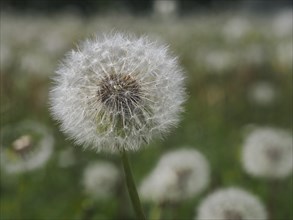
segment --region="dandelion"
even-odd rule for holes
[[[175,15],[177,11],[178,7],[177,2],[176,0],[167,0],[169,1],[161,0],[155,0],[153,3],[153,9],[155,14],[162,17],[169,17],[169,18]]]
[[[249,20],[246,19],[242,17],[236,17],[231,19],[223,26],[222,33],[223,31],[223,35],[227,40],[228,41],[236,41],[241,39],[247,35],[251,30],[251,28],[252,28],[250,23]]]
[[[203,200],[198,209],[197,218],[195,219],[204,220],[252,220],[250,219],[259,220],[263,220],[267,219],[267,214],[265,209],[263,205],[256,196],[240,188],[230,187],[231,188],[221,189],[209,195]]]
[[[242,157],[242,163],[244,168],[247,173],[255,177],[263,178],[267,178],[268,200],[267,198],[270,214],[270,218],[274,220],[274,213],[276,205],[276,195],[278,195],[279,185],[279,180],[284,179],[292,173],[293,164],[293,160],[292,156],[293,152],[293,141],[292,134],[285,130],[275,128],[267,127],[262,127],[256,128],[250,132],[246,138],[243,148]]]
[[[251,85],[251,86],[248,91],[248,99],[253,103],[260,106],[268,106],[272,104],[276,100],[277,96],[277,92],[275,86],[269,82],[265,81],[258,81]]]
[[[1,166],[5,172],[10,174],[17,173],[21,173],[34,170],[40,168],[46,164],[53,152],[53,148],[54,140],[52,136],[44,126],[36,122],[30,121],[25,121],[15,126],[7,126],[2,129],[1,134],[1,146],[0,150],[1,154]]]
[[[55,79],[55,84],[50,93],[50,103],[53,117],[61,123],[61,129],[78,144],[100,151],[113,152],[120,152],[124,168],[127,185],[138,218],[145,219],[136,190],[126,152],[132,150],[138,150],[144,143],[148,143],[155,137],[163,137],[179,120],[179,114],[182,110],[182,105],[185,99],[185,94],[183,86],[183,75],[176,58],[169,53],[166,46],[152,41],[145,37],[136,37],[119,33],[97,36],[93,39],[81,43],[78,49],[71,51],[63,61],[57,72]]]
[[[272,23],[272,28],[274,35],[276,35],[278,37],[291,37],[292,39],[293,23],[293,14],[291,9],[289,10],[284,10],[280,13],[276,15]]]
[[[110,197],[114,195],[117,190],[118,185],[120,180],[120,173],[118,169],[112,164],[109,162],[104,161],[101,161],[90,164],[85,168],[83,176],[83,182],[82,182],[86,194],[95,199],[105,199]]]
[[[208,162],[204,156],[198,151],[193,149],[187,148],[182,149],[173,151],[166,154],[161,158],[158,164],[158,167],[169,167],[176,174],[177,178],[177,182],[181,196],[179,197],[185,198],[189,198],[194,196],[198,193],[202,191],[208,184],[209,180],[209,166]]]
[[[242,163],[244,168],[247,173],[253,176],[259,177],[276,179],[280,178],[284,178],[292,173],[293,161],[292,155],[293,151],[292,142],[293,144],[292,135],[288,132],[281,129],[266,127],[258,128],[252,131],[246,138],[243,148],[242,159]]]
[[[143,200],[147,201],[151,201],[157,203],[162,203],[166,202],[170,200],[173,201],[177,199],[177,195],[172,195],[168,193],[176,191],[178,178],[174,172],[170,169],[165,167],[163,168],[155,169],[154,171],[143,180],[139,189],[140,194]]]
[[[52,114],[54,118],[61,122],[61,129],[78,143],[86,147],[90,146],[97,151],[118,152],[123,149],[127,150],[138,150],[144,142],[149,142],[153,137],[163,135],[172,127],[177,124],[179,119],[178,115],[182,110],[181,106],[185,99],[182,73],[175,58],[168,54],[166,46],[162,46],[143,37],[137,38],[120,34],[98,37],[93,40],[87,40],[76,50],[71,51],[67,56],[58,70],[55,79],[55,84],[50,93],[50,99]]]
[[[209,182],[209,165],[205,157],[199,152],[193,149],[184,149],[176,150],[163,155],[154,171],[142,182],[140,189],[141,194],[143,199],[146,200],[161,204],[168,202],[175,203],[195,196],[203,190],[205,189]]]
[[[213,50],[201,51],[199,52],[197,58],[198,58],[202,61],[205,66],[206,69],[214,73],[222,73],[226,71],[235,67],[235,63],[237,63],[237,60],[235,56],[232,51],[227,50],[215,49],[217,50]]]

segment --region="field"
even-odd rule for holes
[[[173,17],[162,19],[154,17],[134,17],[126,15],[106,15],[94,17],[82,17],[74,14],[40,15],[25,15],[1,12],[1,158],[0,219],[7,220],[28,219],[32,220],[115,219],[135,219],[134,214],[123,184],[118,186],[122,189],[112,197],[92,200],[85,192],[83,185],[83,170],[91,163],[97,161],[109,161],[121,170],[121,163],[118,155],[99,153],[77,146],[63,134],[49,112],[48,93],[52,84],[52,77],[61,59],[68,50],[75,47],[80,41],[97,33],[122,32],[148,36],[168,44],[171,51],[177,56],[186,76],[186,89],[188,96],[179,126],[163,139],[151,143],[138,152],[130,153],[130,159],[137,186],[153,170],[161,156],[168,151],[189,147],[198,150],[207,158],[210,166],[210,178],[209,185],[195,197],[173,204],[164,206],[161,212],[161,219],[194,219],[199,205],[203,198],[216,189],[231,186],[240,187],[258,196],[267,209],[271,220],[293,219],[292,174],[281,179],[271,180],[251,176],[244,171],[241,161],[242,148],[246,136],[253,128],[266,126],[287,130],[292,134],[292,11],[284,11],[276,13],[259,15],[235,13],[208,13],[179,18]],[[7,172],[5,161],[16,163],[20,160],[26,160],[25,156],[11,155],[3,160],[4,150],[23,134],[22,126],[31,122],[39,124],[52,134],[53,151],[46,163],[36,169],[32,169],[26,172]],[[155,204],[143,202],[146,215],[150,216]],[[36,135],[35,140],[42,138]]]

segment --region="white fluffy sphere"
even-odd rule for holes
[[[258,198],[248,192],[238,188],[230,187],[232,188],[222,189],[217,191],[207,196],[198,207],[198,215],[196,219],[201,220],[259,220],[263,220],[267,219],[267,214],[265,209],[263,205]]]
[[[46,127],[39,123],[34,121],[24,121],[14,125],[8,125],[2,128],[1,129],[0,160],[1,168],[7,173],[12,174],[16,174],[35,170],[40,168],[44,166],[48,161],[52,155],[54,150],[54,139],[50,131]]]
[[[144,142],[149,142],[154,136],[162,136],[179,121],[179,114],[182,110],[182,104],[185,99],[185,93],[183,85],[183,75],[176,58],[169,54],[165,45],[161,45],[144,37],[137,37],[117,33],[97,37],[92,40],[88,40],[80,44],[78,49],[71,51],[63,61],[57,72],[55,79],[55,84],[50,93],[50,101],[52,114],[55,119],[61,122],[61,128],[69,137],[85,147],[89,146],[98,151],[116,152],[122,149],[129,150],[138,150]]]
[[[272,83],[264,81],[260,81],[255,83],[249,88],[248,93],[248,97],[250,101],[254,104],[261,106],[268,106],[272,104],[276,101],[278,95],[275,87]]]
[[[182,149],[173,151],[163,155],[154,171],[145,179],[143,181],[140,187],[140,193],[143,199],[148,201],[159,202],[175,202],[180,201],[184,199],[191,198],[195,196],[203,190],[205,189],[209,182],[210,172],[209,165],[205,157],[199,152],[193,149]]]
[[[82,183],[84,187],[85,193],[95,199],[104,199],[113,196],[117,191],[117,187],[120,180],[120,173],[118,169],[112,164],[109,162],[104,161],[100,161],[88,165],[85,169],[83,175],[83,181]]]
[[[252,175],[257,177],[272,178],[284,178],[292,173],[293,163],[293,142],[292,135],[288,132],[284,130],[273,128],[266,127],[262,128],[257,128],[250,133],[247,137],[244,144],[243,148],[242,159],[242,163],[246,172]]]

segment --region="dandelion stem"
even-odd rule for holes
[[[277,196],[279,192],[278,191],[278,185],[276,180],[270,180],[268,181],[269,193],[268,191],[269,195],[268,201],[269,215],[270,219],[274,219],[275,217],[275,206],[277,203],[277,199],[276,194]]]
[[[161,216],[161,213],[162,209],[161,211],[162,208],[160,204],[155,204],[152,208],[151,212],[150,213],[150,219],[155,220],[160,220]]]
[[[95,213],[95,207],[93,201],[89,200],[86,200],[83,205],[82,209],[82,213],[81,220],[91,220]]]
[[[128,157],[126,151],[123,149],[121,152],[121,157],[123,165],[125,176],[126,183],[129,195],[135,212],[138,220],[144,220],[146,219],[142,208],[138,194],[136,188],[132,173],[130,166]]]

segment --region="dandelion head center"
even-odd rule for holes
[[[266,149],[266,154],[269,159],[273,162],[277,162],[280,161],[281,157],[281,153],[280,150],[277,149],[273,147]]]
[[[30,135],[22,135],[22,136],[15,140],[12,144],[12,149],[18,154],[22,155],[32,150],[33,145],[32,143],[32,139]]]
[[[138,83],[134,78],[129,75],[111,75],[101,80],[100,84],[100,88],[97,93],[98,99],[108,108],[118,114],[123,114],[127,116],[131,115],[132,111],[136,108],[141,100],[141,89]]]
[[[240,213],[234,210],[226,210],[224,214],[226,220],[243,220],[243,219]]]
[[[186,189],[187,183],[192,173],[192,170],[190,169],[185,169],[181,170],[177,170],[176,173],[179,183],[178,181],[178,185],[181,191],[185,191]]]

